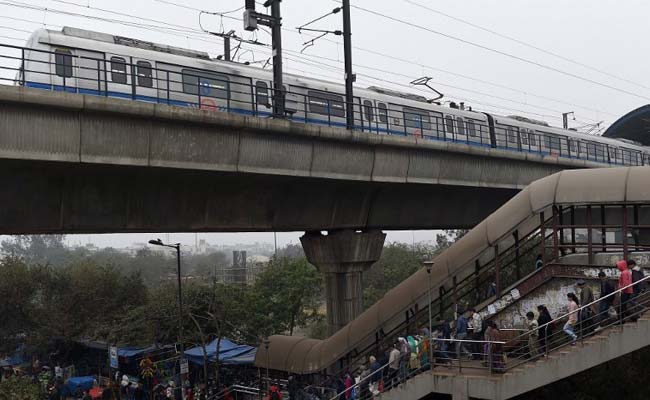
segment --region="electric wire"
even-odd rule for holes
[[[84,6],[76,3],[65,0],[50,0],[57,2],[96,10],[102,12],[110,13],[116,15],[139,19],[145,21],[163,24],[173,27],[178,28],[177,30],[182,32],[203,33],[202,31],[181,25],[173,24],[163,21],[148,18],[136,17],[123,13],[101,8]],[[140,25],[142,24],[125,21],[120,21],[82,14],[74,13],[75,16],[89,18],[105,20],[108,22],[117,23],[125,23],[131,26],[140,27],[144,29],[158,28],[161,29],[167,29],[169,28],[146,25],[142,26]],[[153,0],[160,2],[179,6],[178,4],[165,0]],[[390,56],[369,50],[359,48],[359,50],[375,53],[390,57]],[[48,9],[48,11],[58,13],[62,12],[67,14],[68,12],[58,10]],[[198,40],[209,43],[214,43],[208,41],[202,40],[193,36],[192,39]],[[603,111],[590,109],[592,111],[614,115]],[[522,92],[535,97],[544,98],[543,96],[539,96],[524,92]],[[235,10],[224,12],[225,13],[231,13],[243,9],[241,8]],[[540,107],[530,104],[526,104],[526,105],[542,109],[545,107]],[[454,87],[460,90],[466,90],[471,91],[471,89],[465,89],[458,87]],[[24,3],[16,2],[14,1],[13,3],[29,6]],[[191,7],[186,7],[194,10],[205,11]],[[223,13],[209,12],[210,13],[221,15]],[[240,18],[233,17],[229,17],[238,21]],[[518,102],[509,99],[504,101]],[[294,30],[286,30],[290,32],[296,33]],[[443,71],[445,72],[453,74],[451,71]],[[574,105],[581,108],[586,109],[585,107]],[[422,65],[422,67],[431,68],[427,66]],[[490,96],[495,97],[491,93]],[[442,86],[446,84],[439,84]],[[332,41],[330,41],[336,43],[338,42]],[[446,85],[452,87],[454,86]]]
[[[352,8],[401,24],[452,40],[477,48],[493,53],[501,55],[521,62],[551,71],[579,80],[609,89],[615,91],[645,100],[650,100],[650,97],[642,95],[601,82],[570,72],[513,54],[484,45],[446,33],[439,31],[411,22],[376,11],[355,5],[351,5]]]
[[[168,28],[157,26],[145,25],[137,23],[81,14],[58,10],[41,8],[18,2],[0,2],[0,4],[15,6],[22,6],[30,8],[37,8],[51,12],[59,13],[59,12],[77,17],[103,20],[112,23],[125,23],[131,26],[140,27],[146,29],[166,29]],[[190,32],[195,33],[202,34],[203,32],[199,30],[180,25],[172,24],[162,21],[138,17],[133,17],[126,14],[100,8],[92,7],[92,8],[102,12],[114,13],[116,15],[121,15],[157,23],[161,23],[178,28],[172,31]],[[523,104],[529,107],[543,109],[544,107],[518,102],[515,100],[500,98],[505,101],[509,101],[515,103]],[[195,36],[183,35],[181,36],[213,44],[214,42],[201,39]],[[84,7],[78,4],[63,0],[51,0],[54,1]],[[445,84],[440,84],[445,86],[452,87],[461,90],[472,91],[472,89],[467,89]],[[492,94],[488,94],[475,91],[478,94],[496,97]],[[359,65],[355,65],[362,68],[373,68],[367,66]],[[395,74],[394,72],[382,70],[382,72]],[[337,60],[329,59],[330,61],[341,62]],[[528,112],[532,114],[543,115],[543,114]],[[12,38],[12,40],[21,40],[23,39]],[[162,32],[168,34],[173,34],[170,32]],[[294,59],[295,63],[300,61]],[[29,22],[37,23],[34,20]],[[523,112],[520,109],[515,111]],[[550,109],[547,110],[558,111]],[[554,116],[552,118],[558,118]]]
[[[594,67],[559,54],[531,44],[516,38],[493,30],[443,12],[424,5],[411,0],[402,0],[407,3],[446,17],[470,26],[516,43],[562,60],[579,66],[599,73],[618,80],[650,90],[650,87],[641,84]]]
[[[608,112],[579,105],[561,100],[551,98],[527,92],[517,89],[468,76],[451,71],[432,67],[431,66],[404,59],[361,47],[354,46],[355,49],[387,58],[410,64],[410,65],[415,64],[421,67],[446,73],[482,83],[528,95],[545,100],[581,108],[590,111],[604,114],[608,114],[612,116],[616,116],[618,115]],[[205,11],[200,9],[186,6],[166,0],[153,0],[155,1],[167,4],[190,9],[194,11]],[[325,38],[321,39],[334,44],[340,44],[340,42]],[[296,34],[302,34],[290,29],[282,28],[282,30]],[[238,21],[241,19],[236,17],[223,16]],[[321,19],[333,13],[331,12],[321,17]],[[270,35],[270,32],[263,30],[268,34]],[[312,38],[316,38],[316,36],[312,36]]]

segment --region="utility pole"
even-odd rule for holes
[[[343,16],[343,25],[344,47],[345,69],[346,104],[346,126],[348,130],[354,130],[354,106],[353,83],[355,82],[356,78],[352,70],[352,58],[351,25],[350,4],[350,0],[342,0]]]
[[[229,36],[225,36],[223,37],[224,41],[224,60],[227,61],[231,61],[231,49],[230,38]]]
[[[562,113],[563,121],[563,127],[566,131],[568,128],[568,116],[570,115],[574,115],[574,118],[572,119],[576,119],[575,118],[574,112],[569,112],[565,113]]]
[[[264,4],[265,7],[271,7],[271,15],[262,14],[255,11],[255,0],[245,0],[244,25],[244,29],[250,31],[254,31],[258,29],[258,24],[270,27],[272,31],[273,82],[273,112],[274,118],[285,118],[285,92],[283,84],[282,50],[281,33],[281,13],[280,6],[281,0],[267,0]]]

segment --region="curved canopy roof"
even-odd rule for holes
[[[632,140],[647,146],[650,146],[650,104],[638,108],[630,112],[619,119],[608,128],[603,135],[603,137],[625,139]]]
[[[562,171],[532,183],[488,217],[448,249],[434,259],[435,264],[433,274],[436,286],[451,280],[452,276],[462,274],[465,266],[473,264],[474,260],[488,256],[493,257],[493,246],[517,229],[524,236],[539,227],[539,214],[554,205],[567,205],[641,203],[650,203],[650,167],[626,167]],[[358,346],[393,317],[412,305],[418,298],[425,295],[429,288],[426,271],[421,269],[385,295],[382,299],[328,339],[316,340],[278,335],[270,337],[269,354],[261,346],[258,351],[255,364],[260,367],[267,367],[274,369],[303,374],[312,373],[323,370]]]

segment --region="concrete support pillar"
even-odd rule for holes
[[[300,238],[304,251],[309,262],[317,267],[325,277],[328,330],[330,335],[343,327],[361,313],[363,309],[362,298],[362,272],[370,268],[380,257],[386,235],[380,231],[356,232],[352,230],[330,232],[328,235],[323,235],[319,232],[308,232]]]

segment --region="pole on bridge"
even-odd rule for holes
[[[352,70],[352,58],[351,25],[350,4],[350,0],[342,0],[343,18],[343,33],[344,41],[345,75],[346,101],[346,125],[347,129],[352,130],[354,127],[354,107],[353,84],[355,82],[356,78]]]
[[[244,29],[250,31],[254,31],[258,29],[258,24],[270,27],[272,31],[272,47],[273,69],[273,114],[274,118],[285,118],[285,91],[283,83],[282,43],[281,38],[281,32],[282,22],[280,4],[282,0],[267,0],[264,4],[265,7],[271,7],[271,15],[262,14],[255,11],[255,0],[245,0],[245,11],[243,16],[244,22]]]

